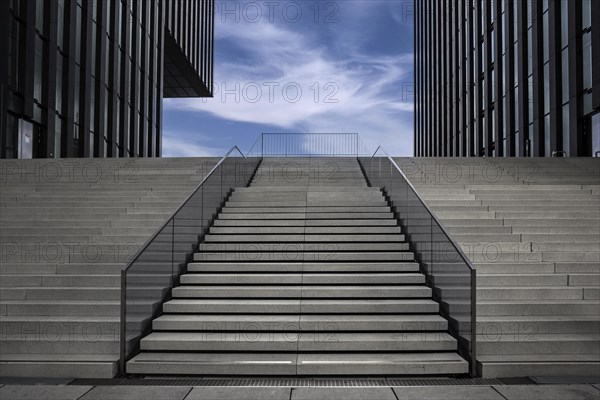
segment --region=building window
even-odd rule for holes
[[[93,133],[95,130],[95,110],[96,106],[95,102],[96,96],[96,79],[92,76],[90,80],[89,97],[90,127],[90,129]]]
[[[79,123],[79,119],[80,111],[79,102],[81,86],[80,83],[80,68],[76,63],[75,67],[74,76],[73,90],[74,94],[74,121],[77,125]]]
[[[62,53],[58,52],[56,60],[56,77],[55,106],[56,110],[60,115],[63,112],[62,107],[62,92],[63,62],[63,58]]]
[[[543,68],[543,72],[544,76],[543,75],[544,83],[544,114],[548,114],[550,111],[550,96],[549,67],[549,63],[546,63]]]
[[[565,104],[569,102],[569,60],[568,47],[562,50],[562,56],[561,54],[562,62],[562,74],[561,78],[562,86],[562,100],[561,104]]]
[[[561,48],[567,47],[568,43],[568,14],[569,2],[572,0],[561,0],[560,7],[561,5],[561,14],[560,18],[561,22]]]
[[[546,9],[546,11],[543,15],[543,61],[548,63],[549,59],[549,13]]]
[[[64,47],[64,0],[57,0],[57,44],[58,48],[62,50]]]
[[[585,30],[591,27],[591,13],[592,15],[591,6],[591,2],[592,0],[582,0],[582,29]]]
[[[43,58],[44,44],[41,37],[35,35],[35,49],[34,72],[34,90],[33,97],[38,103],[42,103],[42,91],[43,69]]]
[[[63,131],[62,127],[63,123],[61,118],[57,115],[55,117],[55,135],[54,140],[55,138],[54,149],[54,154],[50,156],[52,157],[59,158],[61,157],[61,149],[62,131]]]
[[[37,1],[36,3],[35,1],[36,13],[36,24],[35,22],[36,29],[39,33],[41,35],[45,34],[44,33],[44,8],[45,2],[43,1]]]
[[[79,2],[75,8],[75,62],[79,64],[81,63],[81,35],[82,37],[81,24],[82,12],[80,3]]]
[[[562,108],[562,134],[563,150],[566,154],[570,154],[570,138],[569,109],[569,105],[567,102]]]
[[[583,88],[584,90],[592,88],[592,55],[591,36],[591,32],[587,30],[582,36],[582,54],[583,58],[582,61],[583,75],[582,73],[583,81]]]

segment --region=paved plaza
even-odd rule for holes
[[[132,400],[304,400],[417,400],[425,399],[438,400],[600,400],[600,384],[546,385],[439,386],[365,387],[239,387],[156,386],[104,385],[97,386],[85,385],[9,385],[0,386],[0,399],[5,400]]]

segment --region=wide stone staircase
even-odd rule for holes
[[[1,160],[0,167],[0,375],[16,377],[38,376],[51,377],[112,378],[117,372],[119,351],[120,269],[193,190],[218,160],[213,158],[197,159],[99,159],[39,160]]]
[[[153,320],[151,333],[141,339],[140,352],[127,363],[127,372],[132,374],[229,375],[453,375],[468,373],[468,364],[457,352],[457,340],[448,333],[448,323],[440,314],[440,305],[432,299],[432,293],[409,246],[380,189],[368,187],[355,158],[264,158],[250,187],[235,189],[214,222],[169,300],[163,304],[162,314]]]
[[[416,158],[396,159],[419,193],[477,267],[478,360],[484,377],[554,375],[583,375],[600,377],[600,160],[587,158],[543,159],[489,159]]]

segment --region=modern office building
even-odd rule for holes
[[[414,150],[416,156],[590,156],[600,154],[600,40],[600,0],[415,0],[415,63],[416,101]]]
[[[0,69],[1,109],[0,144],[1,158],[106,157],[152,157],[161,155],[161,118],[163,97],[196,97],[211,96],[213,73],[214,0],[2,0],[0,4]]]

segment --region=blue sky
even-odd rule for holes
[[[216,0],[215,31],[215,94],[213,99],[164,99],[163,156],[220,156],[235,143],[246,152],[261,132],[358,132],[367,147],[373,149],[381,144],[393,155],[413,155],[413,0],[265,1]]]

